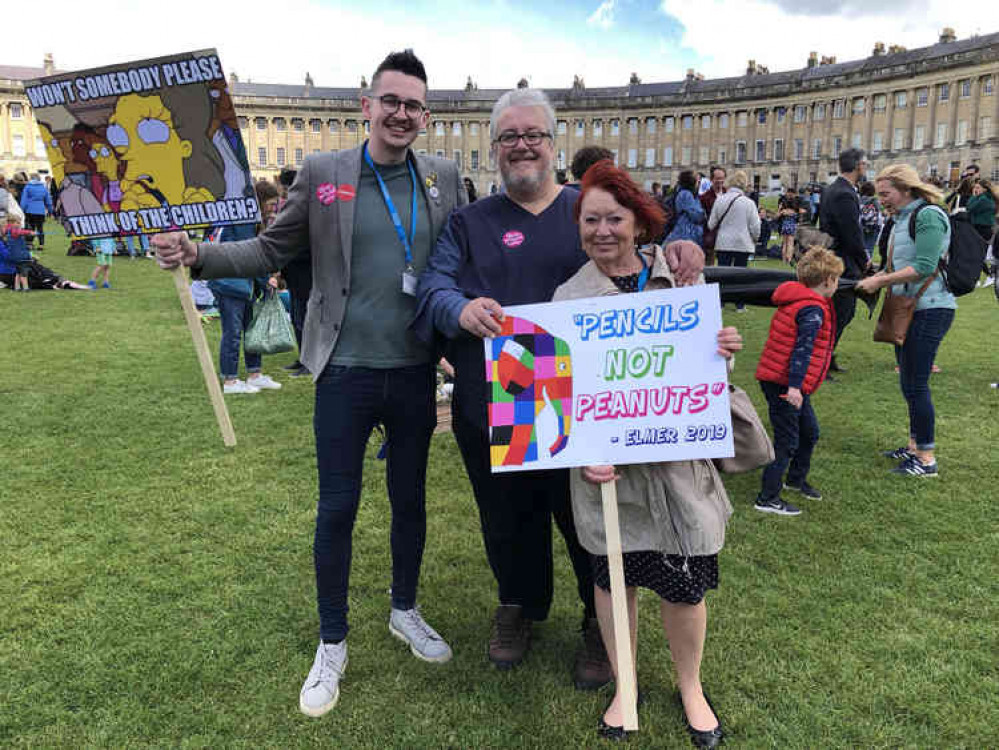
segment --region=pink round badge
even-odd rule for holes
[[[317,187],[316,194],[319,201],[324,205],[330,205],[336,200],[337,194],[337,188],[330,183],[323,183]]]
[[[514,248],[519,246],[524,242],[525,238],[523,232],[512,230],[505,233],[502,237],[502,241],[505,246],[509,248]]]
[[[342,201],[348,202],[354,199],[356,192],[354,186],[347,184],[341,184],[337,190],[337,197]]]

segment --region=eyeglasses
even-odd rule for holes
[[[512,148],[522,139],[525,145],[529,147],[534,147],[539,145],[547,138],[552,138],[552,134],[548,132],[534,131],[519,133],[512,131],[505,131],[498,136],[494,142],[505,148]]]
[[[394,95],[389,94],[375,97],[388,114],[394,114],[399,111],[400,106],[404,108],[404,112],[409,118],[414,119],[423,114],[426,110],[426,106],[421,102],[408,99],[404,100]]]

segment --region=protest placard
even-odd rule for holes
[[[61,217],[68,232],[79,239],[257,222],[259,213],[248,163],[235,112],[219,59],[214,49],[195,52],[45,77],[25,82],[25,92],[34,111],[55,182],[60,191]]]
[[[491,460],[493,472],[594,465],[641,463],[733,456],[726,362],[717,352],[716,335],[722,326],[718,285],[703,285],[631,295],[620,295],[505,308],[501,334],[485,341],[486,376],[490,389],[489,417]]]

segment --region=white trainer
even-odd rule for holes
[[[281,384],[266,375],[258,375],[250,378],[249,377],[247,383],[259,390],[278,390],[282,388]]]
[[[444,640],[422,617],[417,608],[402,610],[392,608],[389,623],[389,629],[393,636],[408,644],[413,655],[424,661],[434,663],[443,663],[449,661],[452,657],[452,650]]]
[[[313,665],[302,687],[300,694],[300,711],[306,715],[313,717],[320,717],[334,708],[339,698],[339,683],[348,661],[346,640],[336,644],[325,644],[320,642]]]
[[[232,383],[225,383],[223,386],[223,390],[224,394],[253,394],[258,393],[260,389],[244,381],[238,379]]]

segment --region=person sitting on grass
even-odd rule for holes
[[[755,375],[768,402],[775,447],[775,459],[763,471],[761,489],[754,506],[758,511],[791,516],[799,515],[801,510],[779,497],[782,487],[799,493],[809,499],[820,500],[822,494],[807,482],[812,453],[819,436],[819,427],[809,396],[816,391],[826,377],[830,364],[835,333],[835,313],[830,300],[837,287],[845,265],[833,252],[814,246],[802,257],[797,266],[798,280],[785,282],[776,289],[772,298],[778,308],[771,321],[770,330]]]
[[[102,288],[106,289],[110,289],[109,277],[110,267],[112,263],[112,258],[116,250],[116,246],[115,239],[111,237],[105,238],[96,238],[91,241],[95,254],[97,264],[87,285],[92,289],[96,290],[99,276],[103,276]]]
[[[21,220],[19,216],[14,214],[9,214],[3,233],[3,241],[7,248],[9,263],[15,267],[13,291],[29,291],[28,276],[28,266],[33,258],[27,247],[25,237],[33,237],[35,232],[21,228]]]

